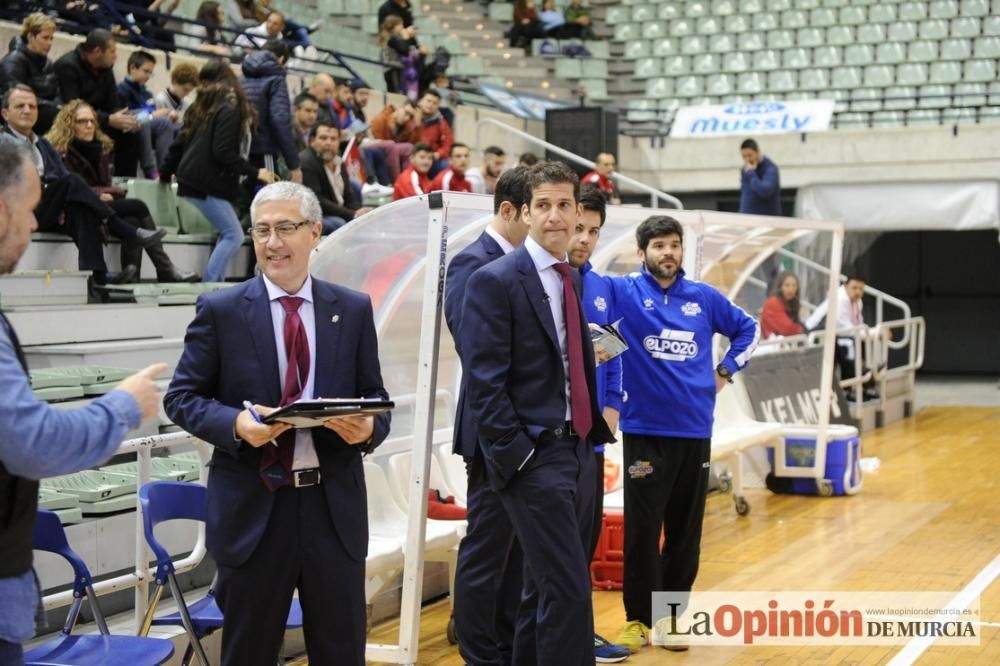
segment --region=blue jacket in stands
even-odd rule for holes
[[[117,90],[120,102],[126,106],[129,110],[145,109],[154,109],[155,105],[152,95],[144,84],[138,83],[129,78],[125,78],[117,84]]]
[[[718,333],[730,339],[730,347],[721,362],[734,374],[746,366],[759,338],[759,328],[755,320],[711,286],[685,278],[684,271],[679,271],[677,280],[665,291],[643,266],[642,270],[624,277],[604,277],[611,290],[610,318],[614,321],[621,318],[620,331],[631,349],[621,356],[623,361],[624,397],[620,428],[624,433],[698,439],[711,437],[716,394],[716,378],[712,349],[713,334]]]
[[[593,271],[589,261],[580,268],[582,283],[582,300],[587,321],[595,324],[604,325],[614,322],[608,316],[610,307],[609,303],[611,299],[610,287],[601,276]],[[595,368],[598,407],[603,413],[604,407],[610,407],[620,412],[622,408],[622,359],[620,356]],[[603,443],[595,447],[595,451],[603,453],[604,447]]]
[[[249,154],[256,156],[272,155],[281,156],[289,169],[298,169],[300,165],[299,156],[292,131],[291,107],[286,79],[286,71],[273,52],[262,50],[248,54],[242,65],[243,76],[242,83],[249,100],[258,113],[258,123]]]
[[[754,170],[741,170],[741,191],[739,213],[782,216],[780,189],[780,175],[778,166],[766,156],[762,157]]]

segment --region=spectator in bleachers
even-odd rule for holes
[[[394,201],[409,197],[425,194],[431,191],[431,181],[428,174],[434,159],[433,149],[427,144],[418,142],[413,147],[413,153],[411,157],[411,164],[400,175],[395,182],[393,197]]]
[[[121,13],[132,13],[134,17],[136,26],[144,37],[152,41],[155,48],[173,51],[175,46],[174,33],[165,27],[170,16],[180,4],[180,0],[128,0],[126,4],[145,7],[148,12],[157,12],[157,16],[150,15],[135,11],[126,10]]]
[[[178,35],[176,39],[177,45],[193,50],[229,58],[233,52],[226,42],[225,33],[220,29],[225,23],[225,14],[220,3],[213,0],[205,0],[198,8],[195,19],[206,25],[183,24],[184,35]]]
[[[394,184],[400,173],[409,166],[414,143],[419,142],[419,132],[413,118],[418,113],[411,103],[407,102],[397,109],[390,104],[386,105],[379,114],[372,119],[369,129],[370,136],[363,139],[363,145],[367,151],[369,146],[382,151],[385,156],[387,173]]]
[[[596,156],[594,170],[586,174],[581,180],[581,184],[586,183],[592,184],[604,195],[607,202],[613,205],[617,205],[621,203],[620,195],[613,179],[616,162],[615,156],[610,153],[602,152]]]
[[[17,83],[25,84],[32,88],[37,96],[39,117],[36,131],[41,134],[46,133],[61,105],[58,80],[55,74],[53,62],[48,56],[52,46],[57,23],[50,17],[40,12],[29,14],[23,21],[21,35],[16,47],[0,61],[0,92],[4,92]]]
[[[493,194],[497,181],[504,169],[506,159],[506,155],[502,148],[492,145],[484,149],[483,163],[479,167],[467,170],[466,177],[472,187],[472,192],[482,194]]]
[[[268,13],[266,20],[257,26],[246,29],[235,41],[235,45],[247,49],[258,49],[264,47],[269,41],[282,40],[285,27],[285,17],[281,12],[273,10]]]
[[[24,664],[22,643],[33,638],[41,593],[32,564],[32,538],[39,492],[38,479],[76,472],[107,461],[118,448],[128,432],[159,412],[160,399],[154,378],[167,369],[165,364],[152,365],[124,380],[115,389],[74,410],[48,405],[33,394],[24,351],[9,320],[0,312],[0,385],[4,386],[0,412],[0,489],[4,517],[0,525],[0,542],[3,554],[0,564],[0,663],[10,666]],[[37,224],[32,211],[40,199],[41,187],[28,146],[8,136],[0,136],[0,215],[4,220],[4,231],[0,239],[0,275],[12,273],[28,247]]]
[[[141,147],[140,162],[143,171],[149,179],[158,179],[158,165],[164,159],[175,134],[173,124],[170,118],[170,110],[157,108],[152,94],[145,85],[152,76],[156,63],[155,57],[146,51],[138,50],[131,54],[127,62],[127,76],[117,86],[119,99],[130,111],[134,112],[139,122]]]
[[[72,238],[78,249],[78,269],[92,272],[92,282],[97,285],[129,281],[135,276],[136,268],[125,267],[121,273],[109,275],[104,258],[103,247],[107,233],[144,247],[157,242],[165,235],[165,230],[150,231],[132,226],[118,216],[95,193],[80,176],[68,170],[56,149],[44,138],[32,131],[37,121],[37,106],[36,97],[32,90],[23,84],[18,84],[3,95],[2,113],[6,126],[4,132],[31,145],[34,163],[42,179],[43,189],[41,202],[35,212],[40,231],[66,234]]]
[[[360,121],[363,125],[367,125],[367,118],[365,110],[370,98],[371,91],[366,82],[360,79],[352,79],[349,84],[349,88],[351,96],[351,106],[355,116],[356,120]]]
[[[161,169],[160,179],[166,186],[176,174],[179,195],[198,209],[218,230],[220,235],[203,275],[206,282],[224,282],[228,264],[244,240],[244,232],[233,206],[240,196],[240,179],[244,177],[267,183],[273,182],[275,176],[268,169],[256,167],[248,160],[256,113],[227,61],[216,58],[208,61],[200,71],[198,95],[185,116],[184,124]]]
[[[293,113],[292,132],[296,147],[300,153],[310,145],[310,134],[317,123],[319,111],[319,105],[315,97],[307,92],[301,92],[295,98],[293,104]]]
[[[469,165],[470,151],[467,145],[456,141],[451,147],[449,155],[449,166],[438,174],[433,180],[431,186],[431,191],[441,190],[445,191],[468,192],[472,191],[471,183],[466,179],[466,173]]]
[[[419,45],[415,36],[415,26],[406,27],[399,16],[390,15],[380,25],[378,44],[382,51],[382,58],[385,63],[392,66],[385,69],[384,76],[388,92],[404,94],[412,101],[416,100],[419,93],[419,84],[423,67],[423,58],[428,51]]]
[[[448,166],[448,156],[454,139],[451,127],[439,111],[440,95],[433,91],[429,90],[424,93],[417,105],[421,112],[420,127],[420,141],[430,145],[435,155],[435,160],[430,172],[432,178]]]
[[[112,18],[106,6],[102,3],[91,0],[57,0],[53,3],[59,16],[63,21],[63,29],[67,32],[74,34],[86,34],[97,28],[110,29],[112,25]]]
[[[790,271],[785,271],[778,274],[772,294],[765,301],[760,318],[762,336],[766,338],[774,336],[791,336],[803,333],[805,329],[801,319],[800,289],[797,275]]]
[[[562,12],[556,5],[555,0],[543,0],[542,9],[538,14],[538,19],[541,23],[544,34],[549,37],[560,38],[566,37],[564,29],[566,26],[566,20]]]
[[[412,10],[409,0],[387,0],[379,7],[378,14],[378,25],[383,25],[387,17],[392,16],[396,16],[400,18],[404,27],[409,28],[414,24]]]
[[[226,7],[225,16],[234,27],[243,29],[252,27],[266,21],[269,13],[270,2],[261,2],[257,0],[227,0]]]
[[[310,146],[301,153],[300,158],[303,174],[303,183],[315,193],[321,206],[323,217],[322,223],[324,235],[332,233],[353,219],[369,212],[370,208],[362,207],[350,182],[339,155],[340,131],[334,124],[323,121],[315,127]]]
[[[167,109],[167,116],[173,126],[175,136],[183,121],[183,115],[191,103],[190,95],[196,89],[198,82],[198,69],[192,63],[179,63],[170,70],[171,81],[169,86],[153,98],[153,102],[156,109]]]
[[[591,9],[583,4],[583,0],[571,0],[570,4],[566,9],[564,15],[568,28],[578,27],[580,34],[574,35],[583,39],[591,40],[596,39],[593,29],[591,13]]]
[[[534,0],[516,0],[514,4],[513,24],[509,32],[510,44],[512,48],[524,48],[530,50],[532,39],[545,37],[544,27],[538,16]]]
[[[292,129],[292,118],[285,65],[290,55],[289,46],[281,41],[273,40],[264,45],[262,49],[247,56],[242,65],[243,77],[242,84],[249,102],[256,111],[258,123],[250,149],[250,162],[256,166],[265,168],[272,173],[277,173],[277,162],[280,157],[289,171],[289,178],[295,182],[302,182],[302,175]]]
[[[116,177],[135,177],[141,150],[138,118],[126,109],[119,98],[115,79],[112,69],[117,58],[117,43],[113,33],[103,29],[95,29],[88,34],[84,42],[58,59],[54,68],[59,82],[60,94],[63,100],[83,99],[98,112],[102,129],[116,142],[114,173]]]
[[[327,108],[329,119],[337,123],[339,129],[344,130],[351,128],[355,121],[352,92],[350,86],[350,81],[342,80],[335,80],[335,88],[334,95],[329,99]]]
[[[80,176],[109,208],[131,225],[155,232],[157,227],[147,206],[142,200],[126,197],[126,192],[112,184],[110,168],[113,142],[98,126],[96,112],[82,100],[73,100],[64,106],[57,116],[49,133],[46,138],[62,157],[67,168]],[[146,251],[156,270],[158,282],[194,282],[200,280],[198,273],[179,271],[165,251],[160,240],[145,246]],[[142,248],[124,239],[121,248],[121,265],[135,267],[135,277],[132,281],[137,281],[141,272]]]
[[[521,166],[529,167],[533,166],[539,162],[539,158],[535,154],[531,152],[525,152],[520,155],[518,163],[520,167]]]
[[[441,99],[439,109],[454,132],[455,112],[451,107],[456,106],[460,103],[460,98],[457,92],[451,88],[449,77],[445,73],[441,73],[435,76],[428,89],[437,93]]]
[[[318,120],[325,120],[329,122],[333,121],[332,103],[336,92],[336,82],[333,77],[325,73],[319,73],[314,76],[309,85],[308,91],[316,100],[319,107],[318,114]]]

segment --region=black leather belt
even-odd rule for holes
[[[566,421],[562,427],[558,427],[553,430],[553,435],[558,438],[567,437],[576,437],[578,435],[573,426],[571,421]]]
[[[293,484],[295,488],[307,487],[320,484],[321,480],[320,468],[307,468],[309,469],[292,470]]]

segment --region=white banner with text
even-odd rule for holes
[[[834,100],[804,100],[783,102],[775,101],[750,102],[718,105],[681,107],[677,112],[669,136],[676,138],[713,138],[717,137],[785,133],[799,133],[823,131],[829,128],[834,108]]]

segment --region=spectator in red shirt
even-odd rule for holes
[[[784,271],[779,274],[775,282],[775,289],[765,302],[760,319],[760,323],[762,334],[765,338],[775,336],[791,336],[801,334],[805,330],[800,318],[799,280],[794,272]]]
[[[465,175],[469,165],[470,157],[470,148],[465,144],[456,141],[452,146],[449,155],[449,167],[438,174],[432,181],[431,191],[443,190],[445,191],[472,192],[472,185]]]
[[[585,183],[591,183],[604,194],[606,201],[611,204],[618,205],[621,203],[620,195],[612,179],[616,165],[616,161],[615,156],[609,153],[603,152],[598,154],[595,160],[595,169],[584,176],[581,180],[581,185]]]
[[[439,110],[441,98],[439,94],[432,90],[427,90],[419,101],[417,105],[422,115],[420,126],[420,140],[430,146],[434,154],[434,163],[429,173],[432,178],[448,166],[448,158],[454,139],[451,128]]]
[[[433,148],[423,142],[414,145],[410,166],[403,171],[395,182],[393,194],[393,201],[409,197],[421,195],[432,191],[431,183],[428,173],[434,158]]]

